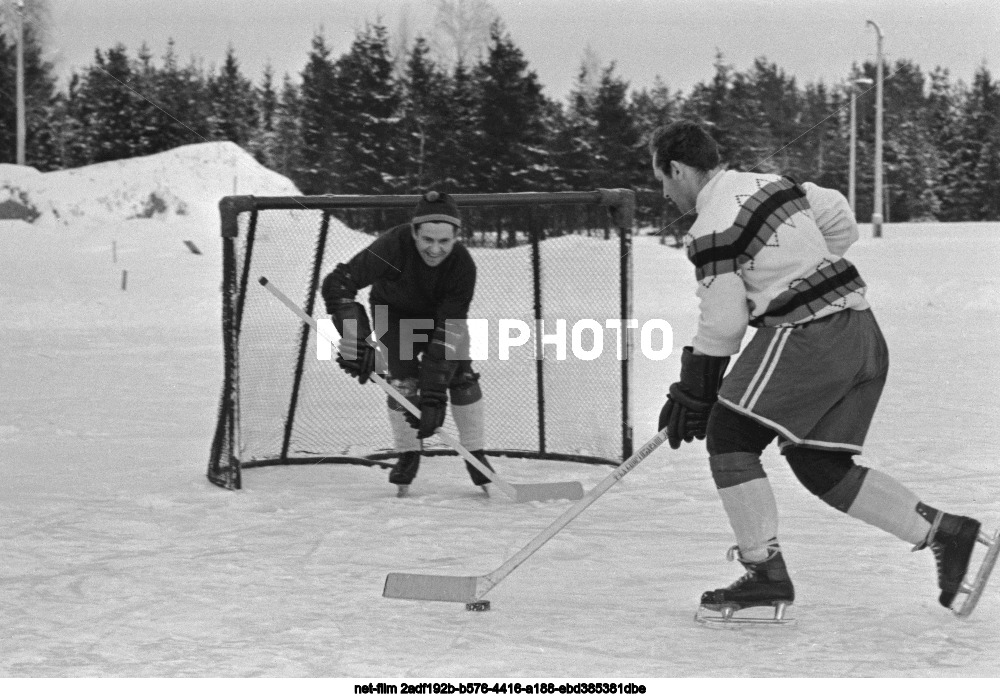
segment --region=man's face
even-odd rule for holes
[[[694,208],[696,202],[688,194],[688,188],[683,180],[682,173],[675,172],[669,177],[671,165],[668,161],[665,165],[667,172],[660,168],[655,153],[653,159],[653,165],[654,177],[661,182],[664,198],[669,198],[683,214]]]
[[[442,263],[452,251],[457,237],[457,230],[452,224],[444,222],[427,222],[419,225],[413,232],[413,236],[418,251],[422,259],[428,266],[435,267]]]

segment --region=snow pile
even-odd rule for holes
[[[214,219],[218,214],[217,204],[221,197],[234,194],[275,195],[297,195],[301,193],[289,179],[264,167],[245,151],[231,142],[211,142],[183,146],[155,155],[107,162],[66,170],[42,173],[32,168],[7,165],[0,167],[0,206],[16,211],[25,209],[30,213],[24,218],[41,222],[116,222],[131,219],[189,216]]]

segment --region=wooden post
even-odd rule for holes
[[[123,269],[122,271],[121,286],[121,291],[125,291],[127,287],[127,279],[128,271]]]

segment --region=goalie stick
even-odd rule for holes
[[[507,482],[484,465],[453,436],[442,428],[437,428],[436,433],[478,471],[491,480],[494,486],[515,502],[544,501],[554,499],[580,500],[584,493],[581,482],[568,482],[513,484]],[[323,332],[314,318],[310,316],[265,277],[261,276],[258,282],[280,301],[327,341],[336,347],[336,341]],[[380,375],[372,372],[371,379],[389,395],[412,414],[419,418],[420,414],[419,410]]]
[[[477,602],[574,519],[664,442],[668,436],[665,428],[650,440],[606,477],[581,499],[575,503],[519,551],[494,571],[482,576],[461,576],[400,573],[390,573],[386,579],[383,596],[387,598],[473,603]]]

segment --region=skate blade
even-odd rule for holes
[[[409,485],[398,485],[397,495],[397,498],[404,498],[408,496],[409,489]]]
[[[492,495],[490,489],[488,484],[486,485],[482,485],[480,486],[482,490],[488,498],[493,496]]]
[[[976,541],[987,545],[987,552],[981,563],[974,579],[971,583],[963,583],[959,593],[968,594],[960,607],[952,610],[957,617],[966,618],[973,612],[977,605],[989,580],[990,575],[1000,555],[1000,531],[999,529],[991,539],[981,534]]]
[[[792,604],[780,603],[772,606],[732,607],[725,607],[720,610],[700,606],[695,615],[695,621],[703,625],[716,628],[735,627],[743,625],[795,625],[795,619],[787,616],[787,608]],[[765,611],[770,615],[762,615]]]

